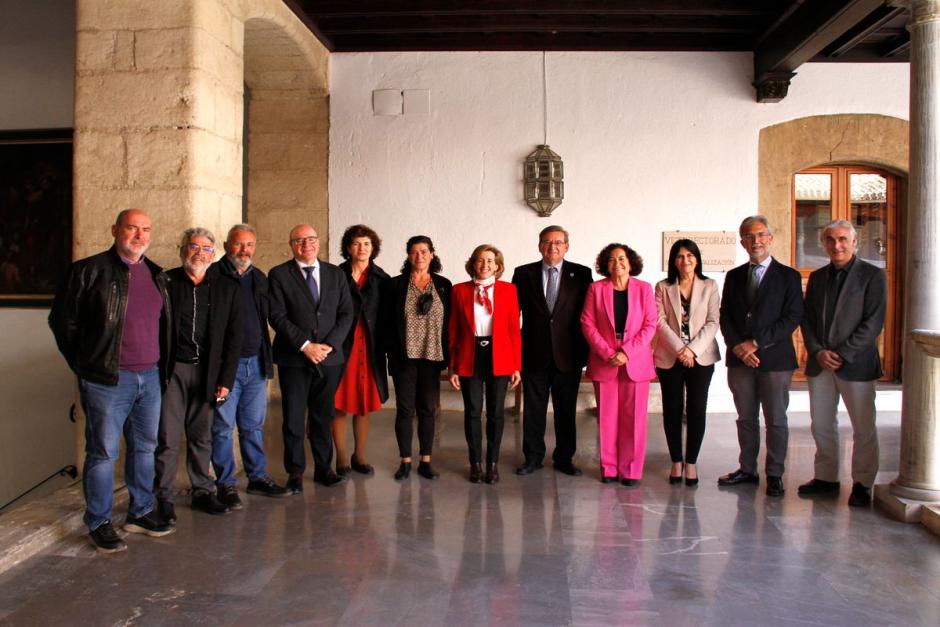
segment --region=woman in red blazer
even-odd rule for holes
[[[606,277],[590,285],[581,316],[582,330],[590,349],[587,366],[587,375],[596,385],[599,415],[600,455],[603,483],[616,482],[619,473],[622,484],[629,487],[637,484],[642,476],[645,454],[648,393],[650,382],[655,376],[651,342],[656,332],[658,316],[651,285],[634,277],[642,271],[642,260],[635,251],[623,244],[609,244],[599,254],[596,261],[596,271]]]
[[[455,285],[452,292],[449,326],[450,384],[462,392],[465,408],[465,434],[469,450],[470,471],[469,480],[474,483],[485,482],[491,484],[500,481],[497,464],[504,423],[504,403],[507,387],[515,389],[520,382],[521,351],[520,316],[516,287],[511,283],[496,280],[503,274],[505,267],[503,254],[493,246],[484,244],[476,247],[464,268],[473,280]],[[487,419],[486,430],[487,447],[485,477],[482,465],[482,420],[484,393]]]

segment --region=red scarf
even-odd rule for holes
[[[488,290],[494,287],[495,282],[492,282],[487,285],[477,281],[474,281],[474,285],[476,289],[476,298],[477,302],[485,307],[489,315],[493,315],[493,306],[491,298],[489,297]]]

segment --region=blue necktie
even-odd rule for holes
[[[304,268],[306,275],[306,282],[314,303],[317,306],[319,299],[319,292],[317,283],[314,274],[314,266],[309,266]]]
[[[558,269],[552,266],[549,270],[548,281],[546,287],[546,303],[549,311],[553,311],[557,298],[558,289],[557,280]]]

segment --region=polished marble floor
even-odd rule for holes
[[[813,448],[806,414],[793,415],[785,498],[768,499],[760,488],[718,489],[715,478],[737,466],[733,415],[712,413],[700,463],[701,485],[696,489],[667,485],[668,459],[658,416],[651,415],[646,476],[636,490],[598,482],[594,417],[581,415],[579,462],[586,475],[575,479],[546,469],[523,479],[512,474],[521,442],[521,425],[507,423],[500,485],[472,485],[465,480],[465,448],[460,414],[444,412],[435,461],[442,477],[433,483],[416,476],[398,484],[390,476],[397,463],[390,410],[374,415],[369,459],[379,470],[374,478],[357,477],[336,488],[318,488],[307,478],[304,496],[278,500],[247,496],[245,509],[220,518],[192,512],[180,496],[178,533],[159,539],[128,536],[128,552],[98,556],[82,535],[0,575],[0,625],[448,625],[940,625],[940,541],[918,525],[895,523],[876,511],[847,508],[848,480],[838,499],[799,499],[795,486],[811,477]],[[880,415],[883,478],[897,474],[898,415]]]

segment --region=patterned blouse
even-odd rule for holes
[[[690,299],[680,294],[681,311],[682,313],[680,324],[680,339],[685,345],[689,344],[691,340],[690,333]]]
[[[431,361],[444,361],[444,356],[441,338],[444,322],[444,309],[443,304],[437,294],[432,279],[424,290],[420,290],[414,283],[409,281],[405,302],[405,332],[406,356],[411,359],[423,359]],[[431,306],[427,314],[422,314],[419,308],[419,302],[423,296],[431,298]]]

